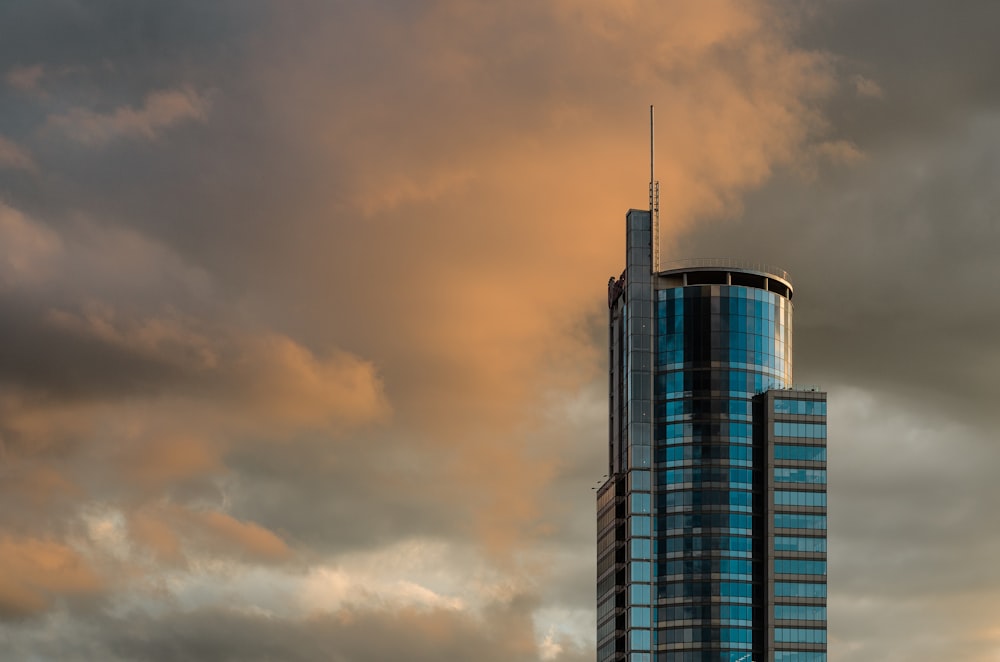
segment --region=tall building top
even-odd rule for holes
[[[739,285],[771,291],[790,300],[794,296],[790,276],[785,270],[762,263],[732,258],[693,258],[695,259],[676,260],[663,263],[657,275],[662,284],[682,285],[702,285],[706,284]]]

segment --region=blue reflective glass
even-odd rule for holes
[[[774,455],[776,460],[805,461],[826,461],[827,457],[826,452],[826,448],[819,446],[801,446],[776,444],[774,447]]]
[[[797,437],[802,438],[825,439],[827,435],[826,427],[826,423],[801,423],[776,421],[774,424],[774,434],[778,437]]]
[[[775,662],[827,662],[827,654],[819,652],[780,651],[776,651],[774,658]]]
[[[634,630],[636,629],[630,631],[630,646],[631,650],[649,650],[651,645],[650,630]]]
[[[646,538],[635,538],[631,540],[631,557],[635,559],[651,559],[651,540]]]
[[[822,492],[782,491],[774,491],[774,505],[791,506],[825,507],[827,505],[826,494]]]
[[[782,643],[796,643],[823,644],[827,642],[825,629],[817,628],[775,628],[775,641]]]
[[[778,559],[774,561],[774,569],[777,574],[798,574],[825,575],[827,571],[827,565],[825,561],[807,560]]]
[[[779,413],[798,415],[818,415],[825,416],[827,413],[827,403],[823,401],[793,400],[789,399],[776,398],[774,402],[774,412]]]
[[[651,587],[647,584],[634,584],[629,587],[630,599],[630,604],[635,605],[648,605],[651,601]]]
[[[631,513],[649,513],[651,508],[651,495],[648,493],[633,493],[631,496]]]
[[[825,530],[827,527],[827,519],[825,515],[809,515],[789,513],[778,513],[774,515],[774,522],[775,528],[810,529]]]
[[[774,587],[776,597],[813,598],[822,598],[827,596],[827,587],[825,583],[789,582],[775,582]]]
[[[651,535],[651,518],[648,516],[633,516],[630,518],[631,522],[631,536],[645,536],[647,537]]]
[[[774,545],[775,551],[808,552],[827,552],[827,542],[825,538],[819,537],[806,537],[776,536],[774,540]]]
[[[632,582],[649,582],[651,578],[651,565],[649,562],[641,561],[634,561],[631,563],[630,576]]]
[[[652,625],[650,608],[646,607],[633,607],[629,609],[630,619],[630,627],[646,628],[650,628]]]
[[[798,605],[776,605],[774,609],[774,617],[778,620],[808,620],[825,621],[827,618],[827,608],[822,606]]]
[[[785,482],[815,484],[826,484],[826,471],[818,469],[797,469],[776,467],[774,470],[774,478],[776,482]]]
[[[650,490],[650,472],[646,470],[634,470],[630,472],[631,489],[636,490]]]

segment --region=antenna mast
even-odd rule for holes
[[[655,158],[654,153],[654,106],[650,104],[650,171],[649,194],[649,205],[652,228],[652,271],[656,274],[659,270],[660,257],[659,236],[659,182],[655,180],[654,171]]]

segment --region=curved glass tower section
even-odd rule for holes
[[[792,388],[792,287],[787,275],[779,270],[730,261],[689,261],[652,273],[649,211],[628,212],[626,270],[609,284],[610,373],[609,478],[598,493],[598,661],[659,662],[826,662],[826,452],[825,393]]]

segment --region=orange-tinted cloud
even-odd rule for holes
[[[84,595],[94,593],[101,589],[103,582],[82,557],[70,547],[58,542],[34,538],[17,538],[5,537],[0,539],[0,617],[15,618],[33,615],[47,608],[53,600],[61,596]]]
[[[253,522],[242,521],[218,510],[191,509],[174,504],[144,506],[128,516],[128,530],[132,540],[161,560],[175,563],[192,554],[204,558],[217,556],[250,560],[256,562],[274,562],[289,560],[293,553],[284,540],[273,532]]]

